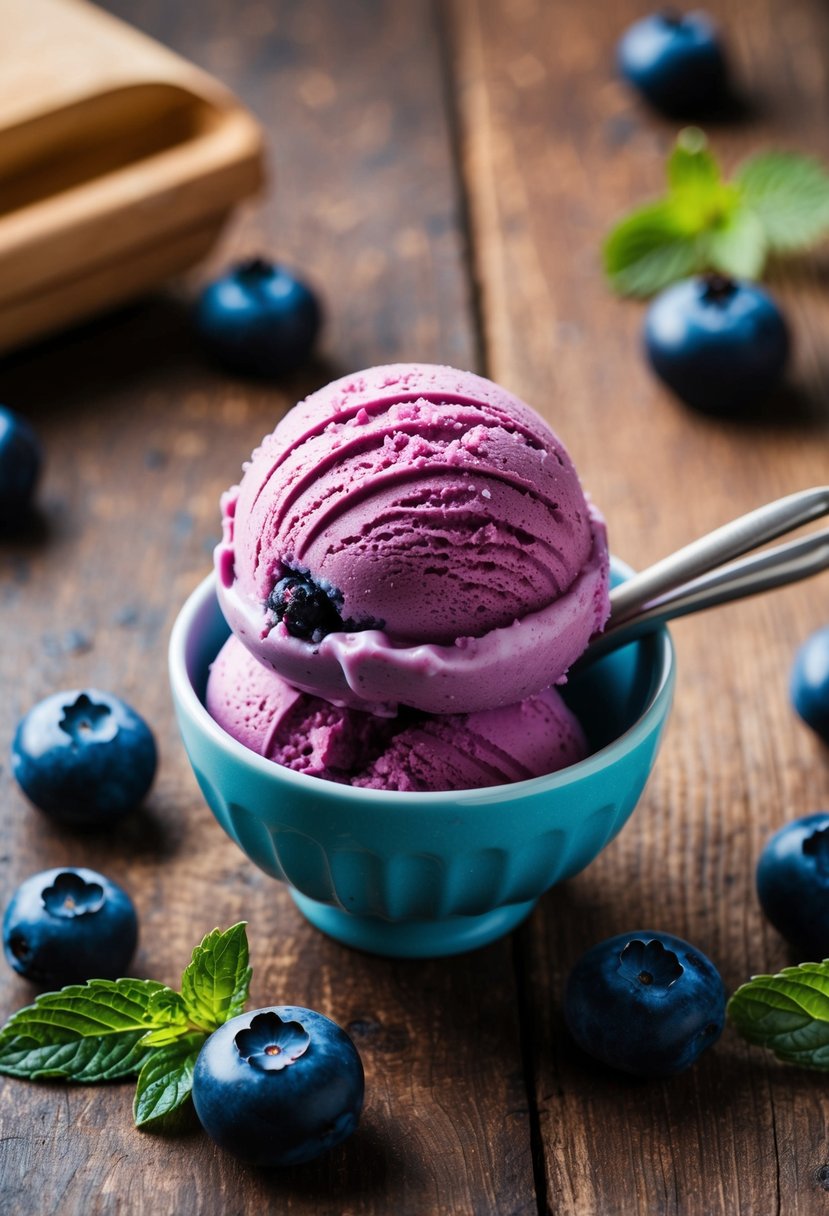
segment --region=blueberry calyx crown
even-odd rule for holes
[[[239,1031],[234,1038],[234,1044],[241,1058],[253,1067],[266,1072],[277,1072],[292,1064],[306,1052],[311,1042],[310,1035],[302,1024],[296,1021],[285,1021],[275,1012],[269,1011],[254,1016],[248,1027]]]
[[[316,642],[329,633],[341,630],[344,624],[332,595],[306,576],[294,573],[281,578],[274,587],[267,600],[267,606],[275,615],[278,622],[283,622],[291,635],[303,640]]]
[[[702,300],[707,303],[723,305],[729,301],[737,290],[737,284],[734,279],[720,273],[710,273],[703,276],[703,283]]]
[[[56,876],[52,885],[44,889],[41,894],[42,905],[50,915],[70,919],[98,912],[104,906],[105,896],[102,886],[96,882],[88,882],[75,872],[65,870]]]
[[[682,976],[684,969],[676,954],[656,940],[646,942],[640,939],[630,939],[619,955],[619,973],[633,983],[657,992],[665,992]]]
[[[117,724],[108,706],[94,703],[86,693],[82,693],[73,704],[64,707],[64,714],[58,725],[76,744],[91,742],[110,742],[118,732]]]
[[[802,845],[802,851],[805,856],[814,858],[815,868],[818,874],[824,879],[829,878],[829,827],[818,828],[804,839]]]
[[[677,10],[669,7],[660,10],[658,15],[665,25],[675,28],[681,27],[684,23],[684,15]]]
[[[237,277],[246,280],[258,281],[268,279],[273,275],[275,266],[267,259],[260,255],[250,257],[239,264],[236,270]]]

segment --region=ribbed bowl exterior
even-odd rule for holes
[[[171,680],[181,734],[201,790],[216,819],[255,865],[309,899],[357,917],[378,918],[386,922],[443,921],[458,917],[478,917],[499,909],[536,900],[547,889],[584,868],[620,830],[636,806],[652,768],[669,710],[673,685],[673,653],[667,634],[649,644],[655,669],[647,674],[653,689],[643,712],[620,736],[581,763],[555,774],[507,786],[442,794],[415,794],[353,789],[292,772],[259,757],[223,733],[200,703],[208,667],[227,631],[216,604],[211,578],[200,586],[182,610],[171,640]]]

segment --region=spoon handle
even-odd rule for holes
[[[622,621],[611,618],[604,632],[591,640],[587,653],[591,661],[677,618],[780,587],[817,574],[829,567],[829,529],[806,538],[786,544],[731,564],[692,581],[675,591],[653,601],[636,614]]]
[[[580,662],[591,661],[676,618],[807,578],[829,567],[829,529],[755,554],[750,551],[829,513],[829,486],[800,491],[766,505],[736,519],[666,557],[613,589],[610,594],[611,614],[604,631],[593,638]]]
[[[615,625],[638,615],[653,601],[733,559],[829,513],[829,485],[798,492],[765,505],[724,525],[654,564],[611,591],[611,622]]]

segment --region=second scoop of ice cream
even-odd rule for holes
[[[556,691],[550,688],[517,705],[465,715],[434,716],[406,711],[397,718],[380,718],[357,710],[342,708],[296,690],[260,663],[232,636],[212,664],[206,695],[207,708],[214,720],[240,743],[268,759],[305,774],[359,787],[400,791],[431,792],[495,786],[540,776],[579,761],[588,753],[581,726]]]
[[[409,364],[377,368],[334,382],[294,408],[254,454],[241,483],[223,497],[224,538],[216,553],[220,601],[232,629],[252,652],[298,688],[339,703],[391,714],[399,703],[434,713],[468,712],[513,703],[559,680],[608,616],[608,558],[603,522],[586,498],[566,449],[539,415],[504,389],[471,373],[433,365]]]

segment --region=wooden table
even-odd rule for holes
[[[679,673],[675,710],[654,776],[629,826],[586,872],[549,893],[519,932],[481,951],[442,962],[394,962],[346,950],[308,927],[283,888],[253,868],[219,829],[199,795],[177,735],[167,686],[165,645],[178,606],[207,570],[218,531],[218,498],[256,442],[297,398],[338,373],[411,357],[476,368],[536,405],[565,439],[585,482],[608,518],[614,552],[640,566],[747,508],[827,478],[828,261],[816,256],[773,276],[797,342],[791,386],[762,417],[737,425],[686,411],[653,380],[638,351],[642,306],[610,295],[597,264],[600,238],[623,209],[658,191],[675,125],[647,113],[614,76],[613,45],[624,25],[651,6],[634,0],[406,0],[201,0],[199,5],[110,0],[108,6],[223,78],[266,124],[273,168],[271,189],[233,225],[205,275],[239,255],[266,250],[302,268],[324,292],[329,320],[319,362],[286,384],[253,387],[210,370],[192,342],[186,311],[195,283],[5,361],[1,398],[33,419],[48,452],[40,525],[0,545],[0,736],[6,754],[18,716],[55,688],[93,685],[120,692],[154,723],[163,756],[148,805],[110,836],[77,839],[29,808],[2,759],[0,898],[38,868],[85,863],[120,879],[135,896],[143,932],[134,972],[175,984],[194,944],[211,927],[248,919],[254,975],[250,1006],[287,1001],[319,1008],[350,1030],[366,1064],[368,1105],[357,1137],[315,1165],[274,1175],[244,1168],[217,1150],[195,1125],[173,1137],[134,1131],[131,1084],[86,1088],[5,1080],[0,1089],[0,1207],[5,1213],[338,1213],[407,1216],[540,1213],[796,1214],[826,1212],[829,1152],[826,1079],[775,1064],[729,1031],[697,1067],[669,1083],[633,1084],[590,1064],[569,1042],[560,1015],[563,978],[580,952],[606,935],[635,928],[663,928],[692,940],[718,963],[729,991],[750,975],[791,962],[784,944],[762,919],[753,889],[754,863],[767,833],[788,818],[826,805],[826,754],[790,711],[786,686],[794,646],[827,619],[826,582],[802,586],[675,626]],[[829,156],[829,12],[820,0],[710,0],[727,28],[751,112],[710,132],[726,164],[770,143]],[[0,1013],[30,1001],[31,989],[3,968]]]

